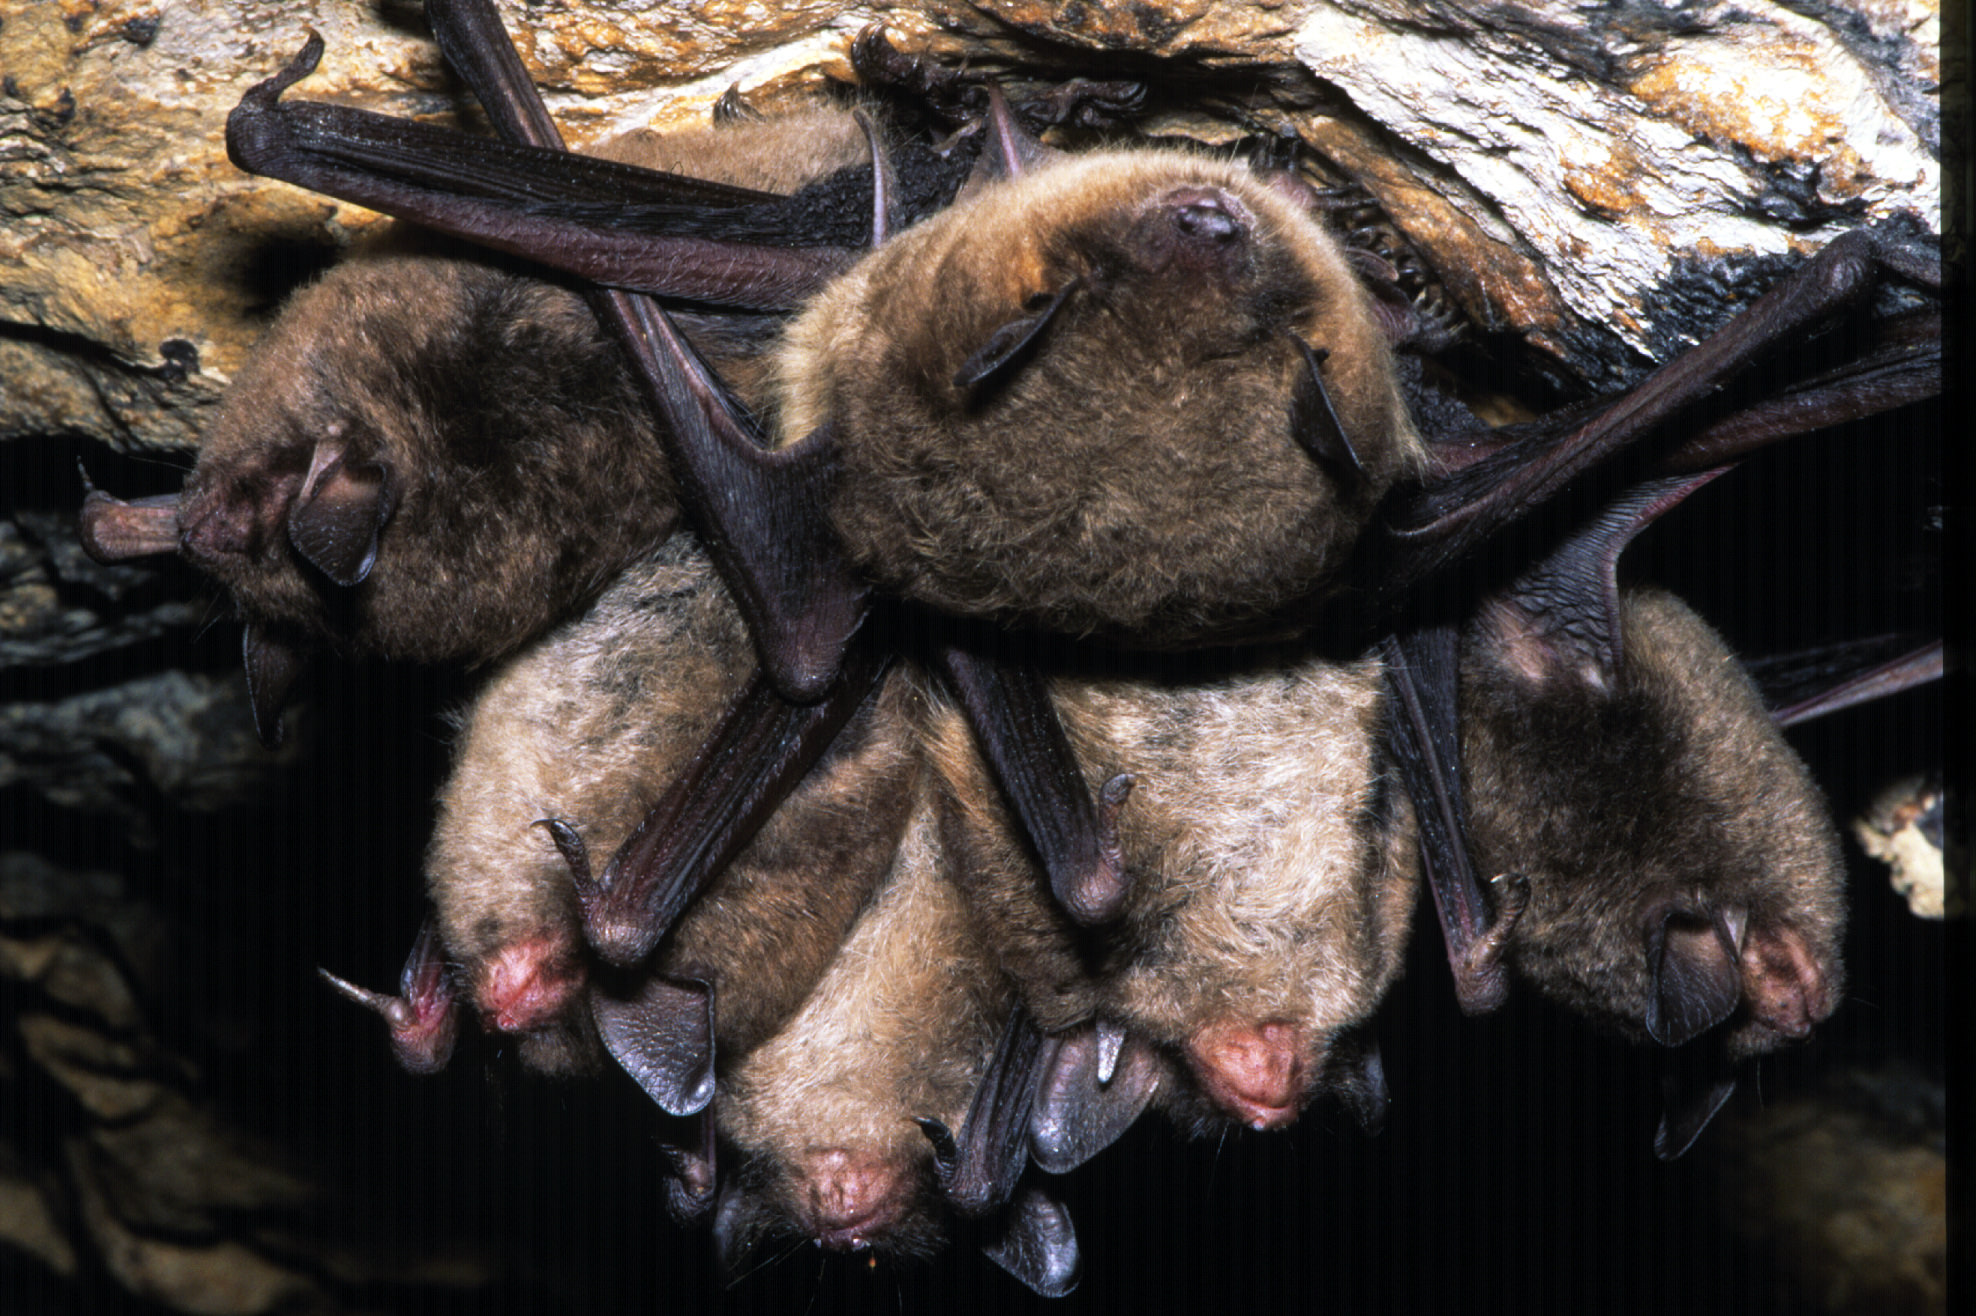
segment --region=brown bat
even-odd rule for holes
[[[1262,1129],[1289,1124],[1314,1093],[1329,1086],[1356,1091],[1372,1058],[1354,1038],[1398,973],[1417,888],[1411,810],[1380,769],[1385,696],[1379,661],[1337,662],[1300,649],[1263,648],[1234,655],[1203,655],[1134,674],[1079,673],[1055,678],[1051,691],[1083,771],[1108,802],[1131,892],[1119,922],[1095,933],[1081,932],[1046,900],[1019,832],[1013,830],[964,724],[950,710],[936,709],[926,741],[946,791],[942,817],[962,885],[1039,1028],[1055,1034],[1096,1017],[1181,1059],[1205,1105],[1168,1083],[1164,1103],[1187,1123],[1203,1128],[1207,1109]]]
[[[587,1069],[600,1057],[597,1035],[661,1104],[683,1115],[704,1106],[714,1055],[745,1054],[776,1030],[823,971],[889,862],[904,823],[918,760],[910,739],[909,685],[895,679],[855,711],[807,777],[696,902],[650,937],[659,953],[635,958],[613,977],[590,950],[582,891],[572,880],[571,857],[619,850],[754,679],[752,646],[727,594],[691,534],[681,534],[623,573],[583,616],[544,636],[494,672],[463,721],[455,769],[442,794],[426,868],[437,940],[454,962],[459,987],[488,1029],[512,1038],[525,1065],[554,1072]]]
[[[677,490],[647,403],[616,345],[576,293],[508,268],[425,250],[397,234],[361,245],[347,261],[292,298],[227,393],[180,495],[128,504],[93,491],[84,505],[83,542],[101,559],[177,550],[226,589],[247,625],[245,652],[256,714],[266,739],[278,735],[280,703],[310,650],[429,662],[478,662],[501,656],[580,606],[619,568],[664,539],[679,522]],[[598,160],[689,169],[669,186],[700,202],[765,201],[866,159],[867,131],[847,108],[821,109],[663,136],[638,132],[600,147]],[[757,358],[771,340],[773,323],[759,316],[701,314],[687,321],[695,340],[744,396],[759,398]]]
[[[714,1231],[723,1261],[732,1271],[747,1254],[792,1231],[835,1250],[877,1249],[892,1259],[928,1259],[959,1231],[980,1242],[990,1257],[1038,1292],[1058,1297],[1074,1288],[1078,1272],[1075,1238],[1063,1209],[1033,1185],[994,1205],[980,1225],[963,1220],[947,1199],[938,1158],[920,1128],[929,1125],[961,1127],[975,1104],[1013,1006],[1013,996],[948,873],[930,791],[922,788],[889,877],[814,990],[781,1032],[752,1052],[724,1081],[714,1108],[721,1135],[741,1161],[722,1189]]]
[[[643,210],[608,221],[594,212],[605,181],[571,162],[489,11],[451,4],[434,15],[441,41],[513,146],[488,143],[280,96],[315,65],[320,42],[247,96],[229,119],[229,151],[242,166],[383,209],[613,287],[598,302],[664,421],[685,503],[735,592],[778,692],[805,701],[827,691],[866,612],[868,580],[913,595],[879,559],[935,560],[965,579],[982,563],[1050,562],[1024,602],[1004,567],[989,614],[1161,646],[1317,624],[1371,641],[1451,581],[1483,547],[1622,458],[1673,459],[1657,436],[1701,412],[1705,431],[1678,458],[1716,461],[1763,440],[1762,425],[1710,429],[1712,399],[1765,352],[1857,301],[1882,269],[1938,285],[1939,266],[1923,241],[1897,225],[1843,237],[1717,336],[1625,394],[1500,435],[1437,433],[1430,450],[1415,445],[1385,349],[1409,322],[1376,260],[1356,261],[1364,285],[1314,224],[1300,186],[1170,153],[1055,159],[1020,132],[993,94],[965,199],[853,265],[848,249],[761,208],[702,206],[690,223]],[[1098,816],[1034,676],[975,661],[961,701],[1063,908],[1087,925],[1115,918],[1127,898]],[[779,359],[774,441],[687,345],[649,293],[784,311],[811,304]],[[1883,376],[1778,399],[1793,422],[1884,408],[1933,390],[1931,343],[1914,342]],[[1121,630],[1050,593],[1089,559],[1119,590],[1132,621]],[[891,157],[875,147],[866,230],[877,241],[900,231]],[[900,521],[846,510],[890,482],[917,500]],[[1035,407],[977,433],[966,417],[1007,400]],[[1140,548],[1112,557],[1077,528],[1079,519]],[[1185,507],[1143,525],[1149,498],[1183,488]],[[957,446],[948,456],[914,444],[923,430]],[[918,422],[912,396],[931,397],[936,424]],[[1121,312],[1122,338],[1101,310],[1116,293]],[[979,438],[995,454],[977,462],[959,450]],[[1295,469],[1294,494],[1265,496]],[[1203,545],[1187,537],[1203,518],[1213,524]],[[873,67],[870,35],[853,52]],[[866,374],[842,373],[876,353]]]
[[[1807,1035],[1839,1002],[1844,869],[1824,802],[1743,668],[1712,631],[1679,601],[1659,590],[1619,590],[1614,574],[1619,551],[1643,526],[1720,472],[1650,481],[1601,509],[1477,609],[1459,637],[1460,779],[1445,788],[1468,853],[1428,844],[1427,862],[1448,886],[1470,885],[1469,856],[1492,890],[1468,967],[1491,970],[1499,962],[1551,999],[1624,1037],[1676,1049],[1702,1038],[1718,1061],[1696,1080],[1695,1052],[1683,1052],[1656,1148],[1666,1158],[1686,1149],[1734,1088],[1732,1064]]]

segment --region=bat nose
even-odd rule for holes
[[[903,1186],[895,1169],[881,1157],[833,1148],[816,1157],[810,1169],[809,1202],[812,1233],[818,1243],[833,1250],[863,1251],[896,1215]]]
[[[1241,226],[1236,216],[1220,203],[1218,198],[1209,197],[1177,205],[1174,211],[1174,222],[1183,235],[1194,241],[1219,243],[1234,240],[1240,236]]]
[[[1147,238],[1154,265],[1198,270],[1222,278],[1233,276],[1246,256],[1253,220],[1246,206],[1233,195],[1217,187],[1190,185],[1166,191],[1154,206],[1155,229]]]

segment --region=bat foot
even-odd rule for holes
[[[401,975],[400,994],[392,996],[366,990],[324,969],[317,970],[324,980],[348,999],[382,1016],[390,1030],[394,1054],[402,1068],[416,1074],[437,1073],[448,1063],[457,1035],[456,995],[430,921],[421,930]]]
[[[1530,883],[1523,874],[1507,873],[1491,878],[1490,887],[1495,896],[1495,914],[1485,929],[1458,956],[1450,954],[1458,1005],[1465,1015],[1477,1016],[1494,1012],[1506,1001],[1509,988],[1504,957],[1530,900]]]
[[[180,546],[179,507],[181,497],[175,493],[125,502],[92,487],[85,496],[78,523],[78,538],[86,553],[96,562],[110,564],[133,558],[177,552]]]

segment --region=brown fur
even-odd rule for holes
[[[663,540],[679,522],[676,493],[655,432],[651,408],[584,300],[563,288],[469,259],[402,252],[396,239],[366,248],[292,299],[227,394],[185,489],[179,520],[185,552],[232,593],[242,614],[290,643],[420,661],[480,661],[507,653],[593,596],[617,569]],[[752,187],[789,191],[813,175],[866,159],[865,139],[842,109],[678,135],[637,134],[602,147],[598,154]],[[288,541],[287,519],[320,442],[347,444],[352,463],[385,462],[398,506],[381,532],[376,567],[361,585],[342,589],[314,570]],[[701,336],[698,341],[742,396],[757,403],[762,370],[748,358],[758,345]]]
[[[784,1029],[734,1069],[715,1100],[720,1131],[746,1159],[722,1208],[722,1251],[736,1257],[767,1237],[790,1230],[836,1247],[878,1246],[896,1254],[929,1256],[943,1240],[945,1221],[935,1187],[929,1143],[913,1120],[932,1117],[959,1129],[1009,1006],[1009,995],[986,948],[975,939],[963,899],[945,870],[933,807],[923,791],[890,877],[806,1002]]]
[[[845,463],[831,518],[859,566],[890,591],[950,611],[1162,648],[1249,629],[1322,585],[1339,567],[1382,492],[1420,456],[1368,298],[1334,243],[1304,208],[1241,165],[1173,150],[1078,155],[982,191],[891,241],[820,295],[789,332],[779,359],[783,435],[791,441],[830,421]],[[1365,476],[1341,481],[1290,436],[1291,397],[1304,363],[1291,335],[1330,352],[1323,374],[1344,428],[1366,465]],[[1029,302],[1083,280],[1008,379],[971,399],[953,384],[957,368]],[[1208,191],[1242,222],[1235,254],[1207,261],[1173,239],[1175,199]]]
[[[682,534],[622,576],[586,615],[541,640],[495,673],[466,720],[454,774],[444,791],[426,871],[442,941],[465,969],[468,988],[488,1024],[519,1035],[525,1061],[547,1070],[570,1067],[595,1054],[594,1039],[570,1051],[563,1040],[573,1031],[588,1037],[581,930],[568,867],[538,820],[558,817],[575,827],[599,865],[612,854],[683,767],[753,669],[753,653],[739,617],[694,539]],[[742,1055],[779,1026],[828,963],[896,848],[918,767],[910,740],[909,683],[895,679],[843,731],[832,748],[741,855],[690,908],[657,954],[656,968],[713,984],[719,1055]]]
[[[1622,595],[1624,658],[1616,678],[1602,684],[1579,673],[1553,673],[1515,633],[1509,614],[1486,609],[1469,632],[1462,666],[1462,753],[1474,855],[1483,876],[1520,872],[1530,880],[1530,900],[1508,950],[1513,969],[1548,996],[1627,1038],[1644,1041],[1647,1004],[1654,987],[1644,938],[1672,908],[1691,920],[1734,909],[1748,917],[1737,966],[1744,999],[1723,1037],[1731,1058],[1766,1052],[1829,1014],[1841,992],[1840,944],[1844,923],[1843,866],[1824,802],[1738,663],[1711,630],[1672,595],[1640,588]]]
[[[1042,1028],[1057,1032],[1099,1014],[1185,1058],[1202,1090],[1226,1112],[1249,1123],[1282,1124],[1323,1084],[1326,1053],[1336,1037],[1366,1021],[1399,971],[1417,877],[1411,814],[1403,795],[1380,778],[1377,749],[1384,682],[1376,662],[1336,663],[1271,652],[1178,680],[1059,678],[1053,686],[1060,714],[1092,788],[1121,771],[1137,779],[1120,817],[1120,836],[1134,887],[1122,923],[1096,936],[1077,932],[1051,901],[956,713],[941,708],[932,717],[927,744],[946,792],[943,817],[958,872],[985,932]],[[1254,1100],[1256,1066],[1276,1075],[1272,1100]]]

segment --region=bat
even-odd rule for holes
[[[396,234],[366,244],[284,307],[203,435],[199,460],[179,495],[128,504],[93,490],[84,504],[82,541],[100,559],[179,551],[227,591],[246,623],[244,646],[250,691],[264,740],[278,737],[280,704],[311,651],[433,663],[479,663],[503,656],[586,602],[612,573],[663,540],[679,522],[677,489],[647,405],[617,348],[580,297],[567,288]],[[667,135],[635,133],[601,147],[595,159],[691,168],[675,185],[705,199],[770,199],[865,159],[866,131],[846,108],[819,109]],[[743,395],[758,398],[759,358],[774,328],[764,316],[700,314],[687,318],[689,333]]]
[[[888,877],[812,993],[780,1032],[746,1056],[723,1085],[714,1106],[721,1135],[736,1151],[740,1163],[721,1191],[714,1228],[722,1263],[733,1272],[747,1256],[790,1232],[840,1251],[874,1249],[897,1259],[930,1258],[958,1231],[970,1233],[1000,1265],[1037,1290],[1057,1297],[1076,1284],[1075,1238],[1062,1211],[1034,1188],[982,1226],[959,1219],[943,1193],[934,1150],[915,1123],[961,1126],[973,1103],[1013,1003],[1009,988],[970,922],[965,902],[947,872],[930,791],[921,789]]]
[[[1456,814],[1454,853],[1428,845],[1428,868],[1467,877],[1466,860],[1491,877],[1487,930],[1474,946],[1490,968],[1500,963],[1544,995],[1626,1039],[1680,1049],[1706,1036],[1711,1052],[1730,1064],[1806,1036],[1839,1002],[1844,870],[1824,802],[1747,674],[1716,635],[1673,595],[1616,584],[1618,553],[1645,525],[1721,472],[1650,480],[1602,508],[1477,607],[1459,635],[1459,780],[1439,787]],[[1685,1151],[1730,1093],[1734,1079],[1683,1062],[1669,1086],[1669,1109],[1655,1142],[1663,1158]],[[1422,667],[1444,694],[1446,673]],[[1447,632],[1433,638],[1447,661]]]
[[[677,241],[499,207],[557,158],[555,133],[494,23],[479,54],[455,58],[509,138],[536,146],[534,157],[430,142],[380,119],[279,97],[314,64],[320,43],[246,98],[229,121],[229,150],[242,165],[382,208],[620,287],[784,307],[815,296],[778,355],[778,451],[676,335],[651,297],[612,292],[613,322],[674,441],[675,464],[781,694],[803,700],[827,689],[866,610],[867,547],[842,508],[884,480],[856,469],[859,451],[891,454],[902,441],[866,442],[904,403],[852,425],[836,414],[871,393],[879,378],[833,393],[824,382],[868,345],[885,342],[905,291],[947,287],[936,274],[958,248],[996,273],[1035,274],[1036,252],[1091,245],[1085,256],[1047,265],[1053,287],[1023,286],[949,342],[946,295],[936,298],[940,341],[901,339],[941,368],[900,358],[878,373],[895,386],[940,383],[984,411],[1069,345],[1090,301],[1125,268],[1196,269],[1231,281],[1262,271],[1235,321],[1285,392],[1260,403],[1243,370],[1212,369],[1207,382],[1229,384],[1216,427],[1232,434],[1253,418],[1330,481],[1349,468],[1370,491],[1361,512],[1333,518],[1324,497],[1293,497],[1328,528],[1301,525],[1298,544],[1323,544],[1325,565],[1267,603],[1237,602],[1291,627],[1310,625],[1312,597],[1335,589],[1372,608],[1371,634],[1424,587],[1540,508],[1570,482],[1625,453],[1744,370],[1765,347],[1856,298],[1883,266],[1924,283],[1940,276],[1919,243],[1896,233],[1852,233],[1709,344],[1599,411],[1548,419],[1536,431],[1465,448],[1443,442],[1421,471],[1384,347],[1404,320],[1336,257],[1322,279],[1307,261],[1254,242],[1309,214],[1295,188],[1201,176],[1194,157],[1153,154],[1052,161],[993,112],[964,200],[894,239],[889,159],[873,144],[871,256],[853,267],[780,231],[720,287],[707,291]],[[964,700],[1001,784],[1042,856],[1058,899],[1080,922],[1104,923],[1123,905],[1123,887],[1043,701],[991,685]],[[1133,501],[1127,484],[1156,447],[1109,467],[1082,457],[1069,467],[1072,501],[1089,508]],[[1327,372],[1330,348],[1277,342],[1282,324],[1257,309],[1288,303],[1294,312],[1355,307],[1324,331],[1352,345]],[[1153,332],[1143,347],[1153,355],[1124,378],[1181,379],[1198,344],[1185,333]],[[481,161],[464,195],[438,192],[420,153]],[[948,460],[906,474],[910,486],[966,490],[977,463]],[[1180,444],[1238,482],[1259,469],[1247,448]],[[914,541],[996,519],[972,500],[973,515],[909,517]],[[1234,556],[1244,571],[1296,555],[1250,533]],[[861,304],[856,290],[887,269],[890,292]],[[1216,637],[1183,620],[1170,630],[1175,643]],[[1014,421],[990,430],[1025,443],[1036,426]],[[1161,577],[1170,559],[1140,554],[1136,569]],[[1123,402],[1099,407],[1102,423],[1139,414]],[[885,325],[855,314],[858,304],[885,309]],[[1004,228],[973,215],[1031,215]],[[1113,196],[1093,214],[1076,198]],[[958,555],[964,571],[986,556],[971,549]],[[1011,464],[1021,481],[1035,465],[1024,457]],[[1075,409],[1050,403],[1052,425]],[[1217,597],[1249,597],[1216,581]]]
[[[962,887],[1041,1030],[1056,1034],[1097,1018],[1175,1059],[1192,1084],[1166,1084],[1162,1104],[1196,1132],[1217,1126],[1209,1111],[1260,1129],[1288,1125],[1316,1092],[1333,1083],[1353,1088],[1366,1055],[1351,1038],[1367,1020],[1399,970],[1417,886],[1411,809],[1380,766],[1386,690],[1377,658],[1341,662],[1302,648],[1262,647],[1132,666],[1120,658],[1054,677],[1050,690],[1084,772],[1097,790],[1129,770],[1130,794],[1117,797],[1116,838],[1132,886],[1119,922],[1095,934],[1081,931],[1046,900],[1019,830],[1012,826],[963,720],[938,704],[925,741],[942,785],[942,821]],[[1334,1063],[1333,1048],[1346,1038],[1343,1063]]]
[[[671,1112],[689,1115],[704,1105],[716,1055],[744,1055],[777,1030],[830,961],[896,848],[917,769],[906,683],[893,681],[857,710],[804,780],[698,900],[663,928],[664,944],[624,965],[601,959],[592,946],[570,858],[618,850],[687,766],[729,706],[744,699],[754,674],[752,646],[733,604],[694,538],[683,532],[622,573],[584,615],[537,640],[493,673],[462,720],[455,768],[442,793],[426,867],[435,939],[483,1026],[511,1042],[524,1065],[548,1072],[586,1072],[609,1050]],[[654,1047],[649,1029],[675,1040]]]

